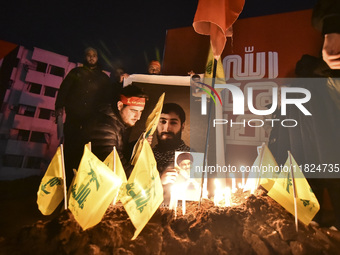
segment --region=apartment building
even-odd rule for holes
[[[7,67],[9,79],[1,84],[3,92],[0,119],[0,180],[10,180],[22,178],[33,175],[40,175],[44,173],[59,144],[57,137],[57,132],[54,113],[54,106],[59,87],[64,77],[77,64],[69,62],[68,56],[64,56],[38,48],[31,50],[26,49],[22,46],[18,46],[18,48],[14,51],[16,60],[11,69]],[[2,60],[0,69],[4,68],[6,60]]]

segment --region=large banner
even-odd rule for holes
[[[244,98],[244,111],[240,114],[233,114],[233,107],[236,99],[228,89],[219,92],[223,105],[220,113],[213,112],[213,119],[222,119],[223,125],[222,131],[212,128],[211,134],[216,140],[211,143],[221,143],[225,146],[222,151],[218,146],[210,154],[210,159],[212,154],[224,154],[224,164],[238,167],[252,165],[257,155],[257,147],[268,140],[271,129],[270,125],[260,125],[268,116],[255,114],[248,108],[248,88],[252,89],[252,102],[255,109],[260,110],[268,109],[272,103],[272,90],[275,86],[280,94],[280,87],[287,85],[285,78],[291,78],[296,77],[295,70],[297,64],[304,54],[319,57],[322,43],[322,35],[311,26],[311,10],[299,11],[237,20],[233,27],[233,37],[228,39],[226,47],[221,57],[225,75],[226,84],[231,84],[239,88]],[[168,31],[164,62],[164,72],[170,74],[174,72],[183,73],[192,69],[197,73],[203,73],[209,48],[209,41],[206,37],[195,35],[191,28]],[[200,113],[201,106],[199,101],[200,95],[191,98],[191,108],[198,108],[196,113],[191,114],[191,132],[191,146],[198,151],[203,150],[206,125],[202,124],[207,120]],[[171,61],[176,50],[176,57],[180,56],[183,61]],[[182,44],[189,47],[181,47],[181,37],[185,40]],[[219,106],[217,98],[215,106]],[[188,39],[192,35],[193,40]],[[196,54],[192,54],[195,50]]]
[[[256,147],[267,141],[273,126],[265,124],[262,128],[258,122],[248,120],[264,120],[269,116],[260,116],[250,111],[247,102],[249,100],[248,89],[253,88],[252,101],[255,109],[266,110],[272,103],[272,87],[278,87],[278,94],[281,86],[290,86],[291,81],[287,82],[282,78],[291,78],[296,77],[295,67],[303,55],[318,56],[321,49],[322,37],[311,25],[311,10],[300,11],[239,20],[235,24],[233,38],[228,41],[222,57],[226,83],[234,84],[242,90],[245,97],[245,107],[243,116],[233,114],[233,102],[230,91],[224,89],[223,114],[223,119],[242,124],[236,125],[224,125],[224,129],[226,161],[238,167],[242,165],[251,165],[257,154]]]

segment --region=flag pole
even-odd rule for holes
[[[116,175],[116,148],[117,147],[113,146],[113,153],[114,151],[113,156],[113,171]],[[117,198],[119,194],[119,192],[118,192],[112,202],[112,205],[115,205],[117,201]]]
[[[67,192],[66,181],[65,166],[64,155],[64,151],[63,144],[60,144],[61,155],[62,167],[63,182],[64,188],[64,209],[67,210]]]
[[[298,220],[297,203],[297,196],[295,180],[294,173],[292,166],[292,162],[291,155],[290,151],[288,151],[289,159],[289,164],[290,164],[289,168],[291,173],[292,179],[293,194],[294,198],[294,204],[295,220],[296,232],[298,232]]]
[[[113,152],[114,150],[113,157],[113,172],[116,173],[116,155],[115,157],[116,153],[116,148],[117,147],[113,146]]]
[[[207,166],[207,158],[208,150],[209,144],[208,146],[209,141],[210,131],[211,113],[213,104],[211,99],[209,103],[208,118],[208,123],[206,139],[204,155],[203,164],[203,169],[207,169],[206,164]],[[215,84],[217,65],[217,61],[214,57],[213,66],[213,71],[212,84],[212,88],[215,88]],[[199,202],[199,207],[200,207],[203,194],[203,191],[205,171],[202,172],[201,185],[201,190]],[[214,91],[212,91],[212,95],[214,96]]]
[[[257,189],[260,183],[261,177],[262,179],[262,166],[264,154],[265,145],[264,141],[261,146],[260,161],[259,165],[260,167],[260,171],[259,176],[256,181],[256,188],[254,189]]]

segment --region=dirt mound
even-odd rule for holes
[[[258,191],[256,195],[251,195],[242,203],[236,206],[225,208],[215,207],[211,201],[204,200],[199,209],[197,203],[193,202],[187,203],[187,212],[183,217],[179,208],[176,219],[172,210],[160,207],[136,240],[131,241],[135,229],[131,223],[124,209],[121,205],[110,206],[101,222],[93,228],[83,231],[69,211],[65,211],[56,218],[48,221],[38,221],[33,225],[24,227],[15,237],[1,242],[0,249],[0,254],[87,254],[217,254],[295,254],[339,254],[340,246],[339,239],[320,229],[300,224],[298,234],[295,230],[294,218],[279,205],[262,191]]]

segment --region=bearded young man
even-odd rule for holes
[[[174,169],[174,163],[175,151],[190,151],[190,147],[186,145],[182,139],[182,131],[184,130],[186,117],[184,111],[182,107],[175,103],[165,103],[163,107],[156,133],[157,137],[158,143],[153,149],[153,150],[157,164],[158,171],[160,172],[161,180],[163,185],[174,182],[177,176],[177,172]]]

